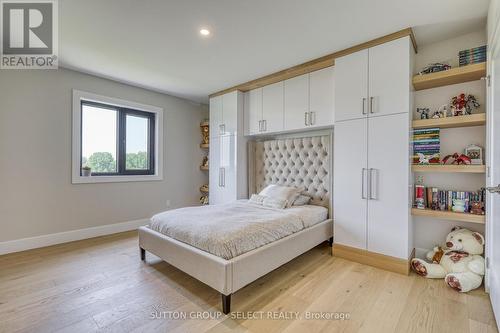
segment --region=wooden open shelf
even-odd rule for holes
[[[462,116],[450,117],[434,119],[427,119],[413,120],[412,125],[413,129],[430,128],[448,128],[465,127],[478,126],[485,125],[486,121],[486,113],[479,113],[477,114],[468,115]]]
[[[460,67],[456,67],[449,70],[433,73],[413,76],[413,85],[416,91],[420,90],[461,83],[471,81],[478,80],[486,76],[486,62],[475,64]]]
[[[437,172],[458,173],[486,173],[486,165],[435,165],[412,165],[412,172]]]
[[[442,211],[426,209],[422,209],[412,208],[412,216],[421,216],[435,218],[439,219],[452,220],[466,222],[482,224],[486,223],[485,222],[485,215],[478,215],[467,213],[460,213],[449,211]]]
[[[200,144],[200,148],[207,149],[209,149],[209,144],[202,144],[204,143]]]
[[[209,171],[209,167],[207,166],[205,166],[201,165],[200,168],[200,170],[207,171]]]

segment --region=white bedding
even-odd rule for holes
[[[283,209],[276,209],[250,203],[245,200],[241,200],[227,204],[196,207],[190,207],[167,211],[156,215],[151,218],[150,228],[165,235],[225,259],[230,259],[257,248],[312,226],[327,219],[328,212],[326,208],[318,206],[306,205]]]

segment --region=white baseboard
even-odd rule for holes
[[[140,219],[131,221],[94,227],[69,231],[20,239],[8,241],[0,242],[0,255],[16,252],[58,244],[85,239],[112,234],[127,231],[134,230],[148,223],[149,219]]]

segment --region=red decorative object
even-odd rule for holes
[[[457,116],[470,115],[474,109],[477,109],[480,105],[476,99],[473,95],[462,93],[453,97],[451,101],[451,110],[452,116]]]
[[[455,154],[445,156],[443,160],[443,164],[446,164],[449,159],[452,158],[455,160],[448,164],[465,165],[471,164],[471,159],[467,156],[463,154],[453,153]]]

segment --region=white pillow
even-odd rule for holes
[[[286,200],[270,197],[264,197],[263,203],[263,206],[273,208],[282,209],[286,208],[287,204],[288,201]]]
[[[286,207],[290,207],[295,200],[300,194],[304,190],[298,188],[271,184],[262,190],[259,194],[264,196],[276,199],[285,200],[286,202]]]
[[[295,200],[293,203],[293,206],[301,206],[309,204],[311,197],[304,195],[299,195]]]
[[[256,194],[252,194],[250,200],[249,198],[249,202],[260,205],[263,205],[263,202],[265,198],[264,196]]]

